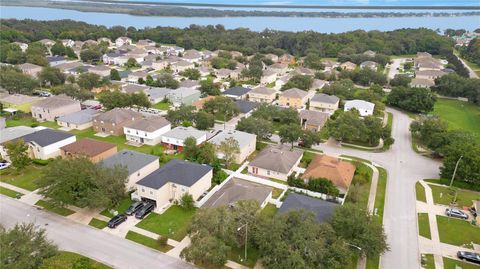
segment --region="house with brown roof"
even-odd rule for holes
[[[66,115],[71,113],[81,111],[81,106],[80,102],[73,99],[65,95],[58,95],[56,96],[52,96],[32,104],[31,109],[32,116],[39,121],[55,121],[58,117]]]
[[[202,98],[192,102],[192,107],[193,105],[196,109],[198,111],[202,109],[205,103],[216,98],[216,96],[208,96],[203,98]]]
[[[171,123],[163,117],[157,116],[151,116],[153,117],[144,118],[128,123],[124,126],[124,132],[126,136],[127,141],[129,141],[140,144],[155,145],[161,143],[161,138],[163,134],[171,130]]]
[[[129,123],[143,118],[141,113],[132,110],[120,108],[115,108],[111,110],[101,114],[94,117],[93,122],[93,128],[95,132],[99,133],[103,133],[109,135],[124,135],[124,126]]]
[[[263,177],[279,179],[280,180],[286,181],[288,177],[293,171],[293,170],[299,163],[303,155],[303,151],[299,149],[291,147],[287,145],[280,144],[278,145],[270,145],[260,152],[248,165],[248,172],[251,174]]]
[[[307,103],[309,95],[306,91],[296,88],[291,88],[281,93],[279,97],[279,103],[281,106],[285,106],[293,108],[301,108]]]
[[[356,69],[356,64],[349,61],[348,61],[346,62],[345,62],[341,64],[340,63],[340,67],[342,70],[351,71],[352,71]]]
[[[332,182],[339,190],[343,194],[347,192],[351,184],[356,168],[354,165],[349,162],[340,160],[337,158],[325,155],[316,155],[310,163],[302,176],[303,179],[308,182],[309,179],[318,178],[325,178]]]
[[[291,64],[295,64],[295,57],[292,55],[288,54],[284,54],[282,55],[278,58],[278,62],[284,64],[290,65]]]
[[[317,132],[321,130],[321,128],[323,128],[330,116],[330,114],[322,112],[309,110],[303,110],[299,112],[300,123],[303,129],[309,130]]]
[[[97,140],[90,138],[84,138],[73,143],[67,145],[60,148],[60,154],[62,158],[73,157],[85,156],[89,158],[92,162],[96,163],[117,153],[117,146],[114,144]]]
[[[41,72],[42,68],[42,66],[37,65],[29,63],[23,63],[25,64],[20,64],[16,66],[19,69],[25,74],[35,77],[37,77],[38,73]]]

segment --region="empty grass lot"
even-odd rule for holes
[[[179,206],[173,205],[167,210],[162,214],[153,213],[149,214],[146,218],[136,225],[138,227],[152,232],[161,235],[166,236],[172,239],[177,241],[181,241],[187,234],[187,229],[194,214],[196,210],[185,210]]]
[[[35,182],[41,175],[46,166],[36,165],[32,164],[19,171],[15,170],[16,169],[10,168],[6,169],[0,172],[0,181],[7,183],[26,190],[32,191],[37,189],[38,187]]]
[[[99,262],[93,260],[89,258],[76,253],[69,252],[65,251],[60,251],[58,254],[48,259],[44,260],[42,268],[79,268],[77,262],[81,259],[87,259],[89,262],[88,267],[82,267],[80,268],[99,269],[111,269],[111,267]]]
[[[22,194],[17,192],[4,187],[0,186],[0,194],[8,196],[12,198],[17,198],[17,196],[22,196]]]
[[[54,207],[50,202],[43,200],[39,200],[35,205],[42,207],[46,210],[60,215],[63,216],[68,216],[74,213],[76,212],[67,208],[59,207]]]
[[[453,245],[459,246],[471,244],[471,242],[476,244],[480,244],[480,227],[471,225],[470,222],[463,220],[451,218],[449,219],[445,216],[441,216],[437,215],[437,220],[439,236],[441,242]]]
[[[418,221],[419,235],[429,239],[431,239],[431,235],[428,217],[428,213],[418,213]]]
[[[438,204],[449,205],[454,198],[453,192],[447,187],[445,187],[429,184],[430,188],[432,189],[432,193],[434,201],[434,203]],[[472,200],[480,200],[480,193],[478,192],[470,191],[462,189],[457,189],[457,203],[459,207],[470,206],[472,205]]]
[[[455,100],[443,99],[438,99],[434,107],[434,114],[447,121],[450,129],[461,130],[469,131],[475,134],[478,142],[480,142],[480,106],[465,102]]]
[[[89,225],[96,228],[101,229],[102,229],[106,227],[107,227],[107,222],[94,218],[89,222],[88,226]]]
[[[415,186],[416,194],[416,200],[424,202],[426,202],[426,198],[425,189],[420,183],[421,182],[417,182]]]
[[[479,269],[480,267],[480,265],[476,265],[472,263],[465,262],[452,259],[445,257],[443,257],[444,269],[455,269],[459,268],[455,266],[459,265],[461,269]]]
[[[157,250],[164,252],[168,252],[169,250],[173,249],[173,247],[169,245],[160,245],[158,241],[149,237],[143,235],[132,231],[129,231],[126,236],[125,238],[127,239],[143,245],[151,248]]]

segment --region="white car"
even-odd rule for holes
[[[6,169],[7,168],[11,165],[10,163],[5,161],[1,161],[0,164],[0,170]]]

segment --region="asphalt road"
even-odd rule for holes
[[[24,222],[28,223],[33,222],[47,230],[47,236],[58,245],[60,249],[81,254],[108,265],[117,268],[134,269],[139,268],[158,268],[187,269],[196,267],[180,260],[166,255],[130,241],[107,233],[92,227],[76,223],[63,217],[41,210],[11,198],[0,195],[0,223],[5,227],[11,227],[18,223]]]
[[[359,157],[372,161],[384,167],[388,172],[388,176],[384,216],[384,225],[390,247],[390,251],[384,254],[381,259],[381,268],[389,269],[393,268],[400,269],[405,269],[420,268],[420,257],[418,241],[418,232],[416,216],[416,208],[415,183],[419,180],[429,178],[437,178],[439,175],[439,170],[440,162],[424,157],[414,152],[411,147],[411,138],[409,130],[409,126],[412,120],[406,115],[396,110],[388,108],[387,111],[393,113],[394,117],[392,131],[392,135],[395,141],[390,150],[382,153],[375,153],[346,148],[341,148],[334,146],[320,145],[315,148],[322,150],[327,154],[341,154]]]

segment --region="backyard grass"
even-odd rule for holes
[[[432,193],[434,201],[437,204],[450,205],[454,198],[454,192],[447,187],[438,186],[430,184],[429,185],[432,190]],[[472,204],[472,200],[480,200],[480,193],[476,192],[457,188],[457,199],[456,201],[458,206],[461,207],[468,206],[469,208]]]
[[[151,248],[157,250],[164,252],[168,252],[169,250],[173,249],[173,247],[169,245],[160,245],[158,241],[149,237],[143,235],[132,231],[129,231],[126,236],[125,238],[127,239],[143,245]]]
[[[274,204],[268,203],[261,211],[261,215],[268,216],[274,216],[278,210],[278,209]]]
[[[462,269],[479,269],[480,267],[479,265],[477,265],[470,263],[456,260],[445,257],[443,257],[444,269],[455,269],[459,268],[455,266],[459,266]]]
[[[307,167],[313,159],[314,158],[319,154],[315,154],[315,153],[308,151],[304,151],[303,157],[302,158],[299,164],[299,166],[303,168],[307,168]]]
[[[431,235],[430,228],[429,224],[428,213],[418,213],[417,220],[418,218],[418,223],[419,235],[429,239],[431,239]]]
[[[251,246],[247,246],[247,259],[246,261],[244,260],[245,256],[245,248],[243,247],[238,247],[234,246],[236,247],[231,247],[231,249],[229,253],[228,254],[228,259],[246,266],[250,268],[253,268],[258,258],[259,253],[257,249]]]
[[[39,200],[35,205],[42,207],[46,210],[60,215],[63,216],[68,216],[74,213],[76,212],[67,208],[53,206],[50,202],[43,200]]]
[[[4,187],[0,186],[0,194],[8,196],[14,198],[18,198],[16,197],[22,196],[22,194],[17,192]]]
[[[6,127],[25,126],[31,127],[42,126],[50,128],[56,129],[60,127],[54,122],[48,122],[50,121],[42,122],[38,122],[35,118],[31,117],[14,117],[16,118],[11,118],[6,121]]]
[[[19,171],[12,168],[5,169],[0,172],[0,181],[13,185],[20,188],[32,191],[37,189],[38,187],[34,181],[41,176],[43,170],[46,166],[30,164],[23,169]]]
[[[435,269],[435,264],[433,254],[422,254],[422,264],[423,268],[428,269]]]
[[[277,199],[282,194],[284,190],[276,188],[274,188],[272,192],[272,197],[273,199]]]
[[[125,212],[132,203],[132,201],[130,198],[130,194],[128,194],[124,199],[120,201],[120,202],[116,207],[111,209],[107,209],[103,210],[100,214],[105,216],[111,218],[114,216],[110,211],[116,211],[120,214]]]
[[[160,102],[158,103],[153,105],[152,108],[153,108],[161,110],[169,110],[170,106],[171,105],[167,102]]]
[[[136,225],[138,227],[152,232],[161,235],[166,236],[172,239],[177,241],[181,241],[186,235],[188,226],[196,210],[186,210],[177,205],[173,205],[167,210],[162,214],[153,213],[149,214],[146,218]]]
[[[100,269],[109,269],[113,268],[101,263],[93,260],[89,258],[76,253],[69,252],[65,251],[61,251],[56,255],[43,261],[41,268],[77,268]],[[87,260],[89,261],[88,265],[84,265],[82,261],[82,265],[79,265],[81,260]]]
[[[433,113],[448,122],[449,128],[453,130],[463,130],[473,132],[476,136],[476,140],[480,143],[480,106],[469,103],[456,100],[444,99],[438,99],[435,104]]]
[[[415,188],[416,194],[416,200],[419,201],[426,202],[426,198],[425,189],[420,183],[421,182],[416,182]]]
[[[107,222],[94,218],[89,222],[88,226],[89,225],[96,228],[101,229],[102,229],[106,227],[107,227]]]
[[[369,193],[370,193],[371,180],[373,172],[371,168],[362,163],[355,162],[356,168],[355,175],[359,175],[363,174],[366,175],[366,179],[362,179],[358,176],[354,176],[352,181],[352,185],[350,188],[349,195],[346,196],[346,203],[353,203],[358,205],[363,208],[367,208],[368,202]]]
[[[467,245],[467,247],[471,248],[471,242],[476,244],[480,244],[480,227],[471,225],[470,222],[464,220],[449,218],[445,216],[441,216],[437,215],[437,220],[439,236],[441,242],[458,246]]]

